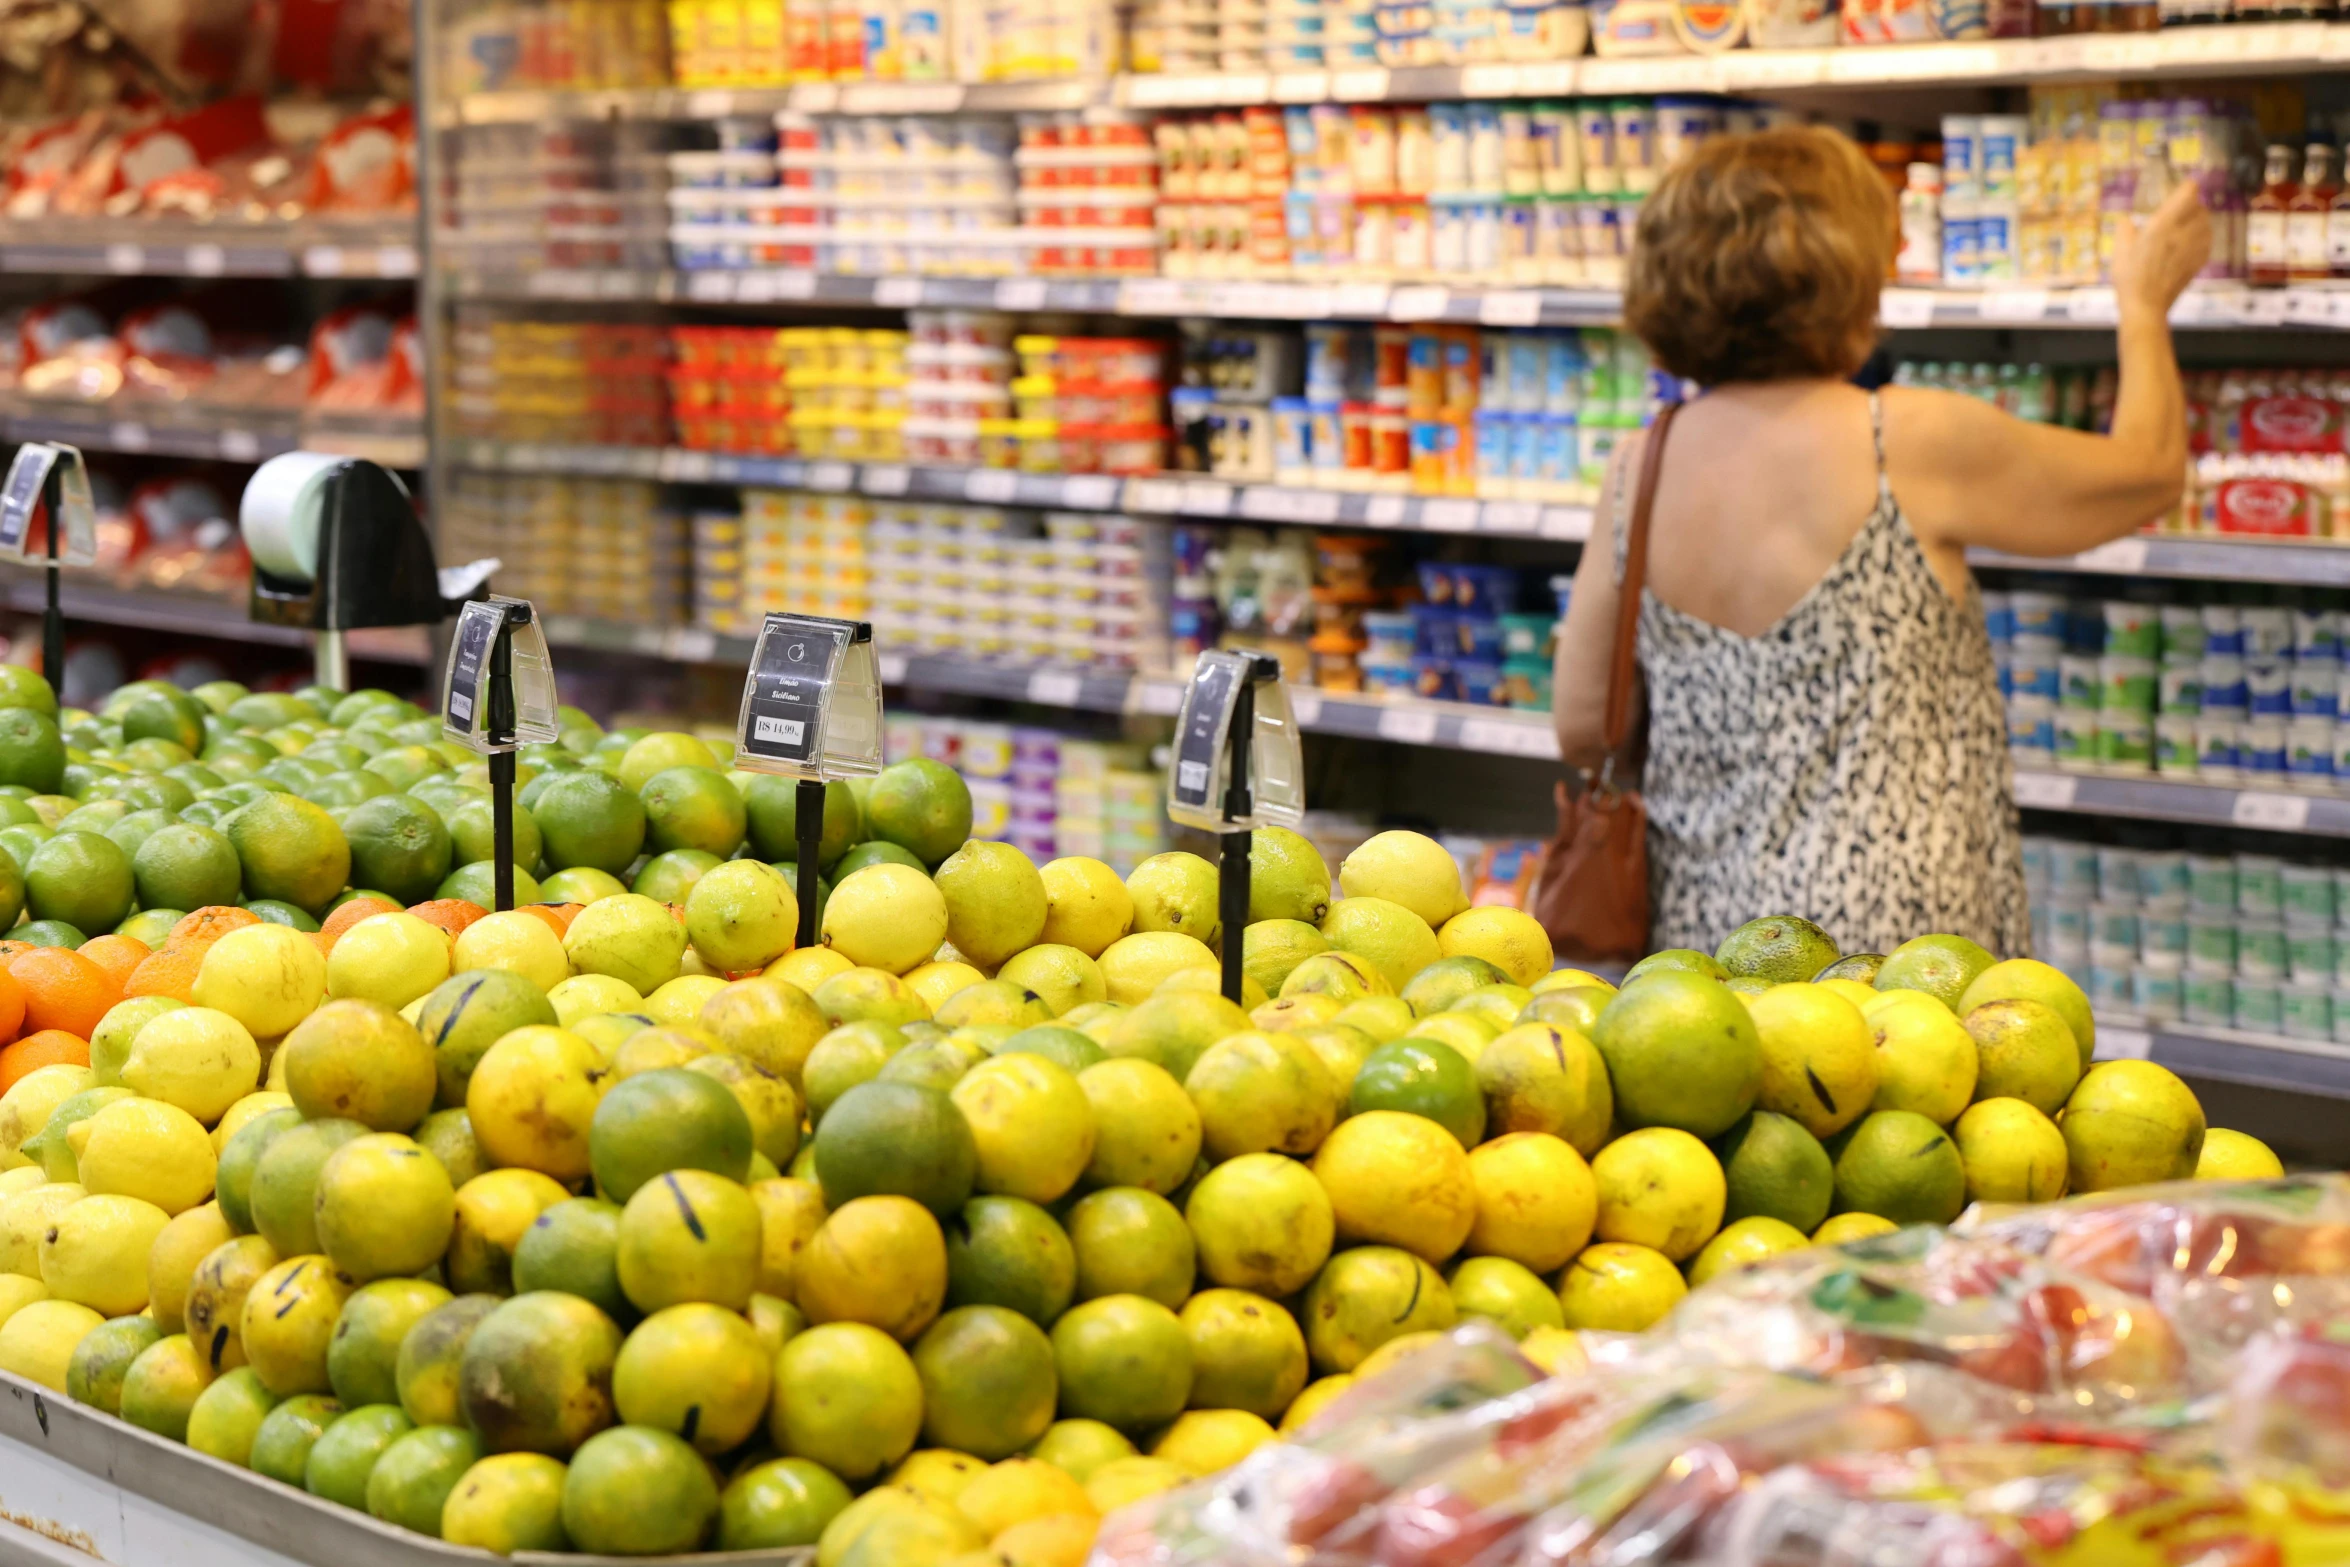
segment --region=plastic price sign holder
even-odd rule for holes
[[[36,509],[48,520],[45,530],[46,597],[43,624],[43,672],[62,688],[64,661],[64,635],[60,597],[61,565],[87,566],[96,562],[95,515],[86,468],[78,448],[58,443],[29,442],[19,447],[0,490],[0,555],[22,559]]]
[[[1173,820],[1219,834],[1219,911],[1226,930],[1244,929],[1248,919],[1253,828],[1262,825],[1296,826],[1303,812],[1301,743],[1275,659],[1265,655],[1212,650],[1199,654],[1180,709],[1169,776],[1168,811]],[[1242,943],[1227,940],[1222,962],[1222,989],[1228,999],[1239,1005],[1243,992]]]
[[[882,747],[882,694],[871,625],[864,622],[785,614],[767,614],[744,683],[734,763],[740,769],[795,778],[799,922],[798,945],[811,946],[817,937],[815,886],[828,781],[879,773]]]
[[[495,596],[462,604],[445,674],[443,700],[444,732],[449,738],[486,757],[493,803],[493,871],[495,908],[501,913],[514,907],[513,836],[515,753],[521,744],[554,742],[558,737],[555,685],[551,663],[534,607],[525,600]]]

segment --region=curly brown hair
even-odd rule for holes
[[[1878,297],[1897,244],[1896,206],[1883,179],[1849,138],[1825,127],[1794,127],[1710,139],[1673,166],[1642,205],[1631,256],[1624,319],[1664,369],[1705,386],[1799,376],[1845,377],[1857,370],[1875,344]]]

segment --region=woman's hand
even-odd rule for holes
[[[2143,220],[2123,219],[2110,268],[2119,306],[2126,310],[2133,306],[2148,308],[2158,317],[2166,317],[2172,305],[2208,261],[2212,242],[2212,223],[2196,183],[2191,178],[2179,181],[2156,212]]]

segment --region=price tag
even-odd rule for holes
[[[1404,526],[1408,510],[1408,500],[1406,496],[1391,494],[1375,494],[1365,501],[1363,522],[1370,527],[1395,528]]]
[[[1055,670],[1038,670],[1029,677],[1026,689],[1026,699],[1033,704],[1057,707],[1074,707],[1084,691],[1082,677],[1074,672]]]
[[[597,297],[608,300],[626,300],[634,297],[637,292],[637,280],[634,274],[621,270],[608,270],[595,275]]]
[[[882,465],[867,465],[862,472],[862,488],[866,494],[880,496],[903,496],[910,488],[910,468],[901,464]]]
[[[2124,574],[2137,574],[2144,570],[2148,558],[2149,542],[2143,538],[2122,538],[2077,553],[2072,562],[2078,570]]]
[[[1420,524],[1426,530],[1442,532],[1465,532],[1475,529],[1478,515],[1477,503],[1467,499],[1445,498],[1424,500],[1420,509]]]
[[[148,451],[152,443],[150,431],[142,424],[124,421],[115,423],[110,427],[108,439],[111,449],[129,453],[138,453]]]
[[[904,654],[881,654],[876,660],[878,676],[885,685],[902,685],[908,676],[909,660]]]
[[[1214,649],[1200,653],[1181,699],[1168,782],[1168,815],[1176,821],[1213,832],[1277,823],[1293,826],[1302,814],[1302,749],[1277,662],[1265,654]],[[1246,800],[1235,810],[1232,785],[1244,783]],[[1234,778],[1235,756],[1246,755],[1246,777]]]
[[[1449,308],[1449,294],[1444,288],[1425,286],[1394,287],[1389,296],[1387,314],[1393,321],[1404,322],[1439,319],[1446,315]]]
[[[1379,738],[1399,743],[1424,745],[1434,742],[1438,728],[1438,714],[1430,709],[1411,707],[1394,707],[1383,710],[1378,717],[1376,728]]]
[[[818,461],[807,464],[803,480],[805,487],[812,490],[832,492],[844,491],[850,488],[854,479],[854,471],[848,463],[839,461]]]
[[[1331,81],[1331,98],[1341,102],[1372,102],[1384,100],[1390,93],[1390,74],[1384,67],[1334,71]]]
[[[992,504],[1006,504],[1012,502],[1018,493],[1018,475],[1011,470],[977,469],[966,473],[964,483],[965,498],[973,502]]]
[[[1463,749],[1488,753],[1526,757],[1555,757],[1557,753],[1555,736],[1548,728],[1531,723],[1492,718],[1463,719],[1460,730],[1460,744]]]
[[[1881,325],[1892,330],[1929,328],[1934,316],[1935,296],[1931,290],[1906,288],[1886,288],[1880,291],[1879,314]]]
[[[387,278],[415,277],[419,270],[419,254],[414,246],[396,245],[380,247],[375,258],[377,275]]]
[[[1561,60],[1520,65],[1518,91],[1535,96],[1564,96],[1574,93],[1576,69],[1574,61]]]
[[[1979,307],[1980,318],[1987,322],[2004,323],[2038,322],[2047,316],[2050,299],[2049,290],[2042,288],[1997,288],[1984,291]]]
[[[2065,315],[2068,320],[2082,324],[2111,325],[2118,321],[2118,304],[2114,291],[2107,288],[2078,288],[2069,292],[2065,299]]]
[[[2073,774],[2019,770],[2014,776],[2014,798],[2019,808],[2071,810],[2075,798],[2078,780]]]
[[[58,447],[38,442],[20,446],[8,471],[4,487],[0,487],[0,552],[12,557],[22,554],[33,514],[41,503],[41,492],[48,473],[60,455]]]
[[[774,273],[770,275],[772,295],[777,300],[808,300],[816,294],[817,276],[813,271],[799,270]]]
[[[1320,725],[1323,713],[1323,701],[1319,694],[1307,688],[1291,688],[1290,694],[1293,716],[1301,730],[1315,729]]]
[[[1482,508],[1480,521],[1481,531],[1510,534],[1523,534],[1535,532],[1539,525],[1542,510],[1537,503],[1516,501],[1487,501]]]
[[[1338,519],[1341,497],[1335,492],[1254,486],[1242,492],[1240,514],[1255,520],[1327,526]]]
[[[2289,312],[2290,300],[2286,290],[2254,290],[2246,299],[2243,316],[2246,323],[2255,326],[2276,326],[2284,324]]]
[[[1387,284],[1350,283],[1336,285],[1329,292],[1329,314],[1336,317],[1378,319],[1388,314],[1390,292]]]
[[[445,673],[442,705],[444,735],[479,754],[510,752],[525,744],[550,742],[557,736],[554,677],[544,634],[532,605],[527,600],[495,596],[466,602],[460,610]],[[496,644],[504,632],[513,711],[502,715],[495,712],[494,683]]]
[[[1512,65],[1477,64],[1462,68],[1460,79],[1460,92],[1463,97],[1506,97],[1522,91],[1518,68]]]
[[[2146,1060],[2150,1058],[2152,1037],[2148,1031],[2098,1022],[2096,1026],[2095,1060]]]
[[[1542,538],[1561,541],[1582,542],[1588,540],[1591,529],[1592,513],[1589,507],[1544,507],[1539,531]]]
[[[304,271],[309,275],[319,277],[341,276],[346,268],[346,258],[341,247],[327,245],[310,246],[304,251],[302,261]]]
[[[870,626],[861,622],[788,614],[767,614],[746,675],[738,719],[735,764],[747,770],[810,779],[877,772],[880,759],[881,685]]]
[[[111,243],[104,248],[103,263],[105,270],[111,273],[133,275],[142,273],[146,266],[146,253],[141,245],[129,243]]]
[[[1181,511],[1182,487],[1175,481],[1137,478],[1127,481],[1124,491],[1123,505],[1126,510],[1151,515],[1171,515]]]
[[[1170,682],[1150,680],[1136,682],[1134,689],[1136,711],[1147,714],[1171,716],[1180,711],[1184,696],[1185,687]]]
[[[914,308],[922,303],[922,280],[918,278],[890,277],[876,280],[873,290],[873,301],[878,306],[886,308]]]
[[[1107,475],[1069,476],[1063,480],[1060,504],[1073,509],[1090,510],[1111,510],[1118,505],[1120,481]]]
[[[1036,311],[1045,307],[1047,291],[1044,281],[1036,278],[1016,278],[999,280],[994,287],[994,304],[997,309],[1007,311]]]
[[[688,299],[700,302],[715,302],[726,301],[736,296],[736,279],[729,273],[712,270],[701,270],[688,273],[686,281],[686,291]]]
[[[1537,290],[1511,290],[1485,293],[1479,301],[1479,320],[1484,325],[1500,327],[1530,327],[1537,324],[1541,316],[1542,296]]]
[[[1331,82],[1327,73],[1317,71],[1276,73],[1271,80],[1271,99],[1277,104],[1301,104],[1322,102],[1328,95]]]
[[[2307,827],[2311,801],[2304,796],[2255,791],[2244,791],[2235,795],[2229,818],[2235,826],[2276,831],[2301,831]]]
[[[224,429],[218,435],[218,452],[223,459],[241,462],[257,461],[260,456],[260,442],[253,433],[239,429]]]
[[[1177,511],[1186,516],[1221,517],[1231,514],[1234,492],[1232,485],[1212,480],[1193,480],[1183,482]]]
[[[676,482],[710,482],[715,478],[716,466],[714,455],[706,452],[687,450],[673,450],[665,455],[666,477]]]
[[[735,93],[724,89],[706,90],[689,93],[685,100],[685,114],[688,119],[719,119],[734,113]]]
[[[201,243],[188,246],[183,260],[188,275],[202,277],[218,277],[226,270],[226,252],[219,244]]]
[[[1155,316],[1181,314],[1187,309],[1185,292],[1180,281],[1168,279],[1131,279],[1120,284],[1118,307],[1120,314]]]

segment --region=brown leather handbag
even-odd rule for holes
[[[1650,522],[1666,436],[1680,404],[1662,408],[1647,435],[1630,520],[1608,679],[1603,729],[1604,757],[1596,776],[1581,773],[1581,787],[1571,790],[1566,779],[1555,785],[1559,824],[1532,895],[1533,912],[1545,928],[1559,957],[1587,962],[1630,962],[1648,952],[1651,914],[1645,808],[1636,786],[1618,777],[1636,778],[1645,744],[1635,728],[1640,706],[1637,631],[1645,580]]]

